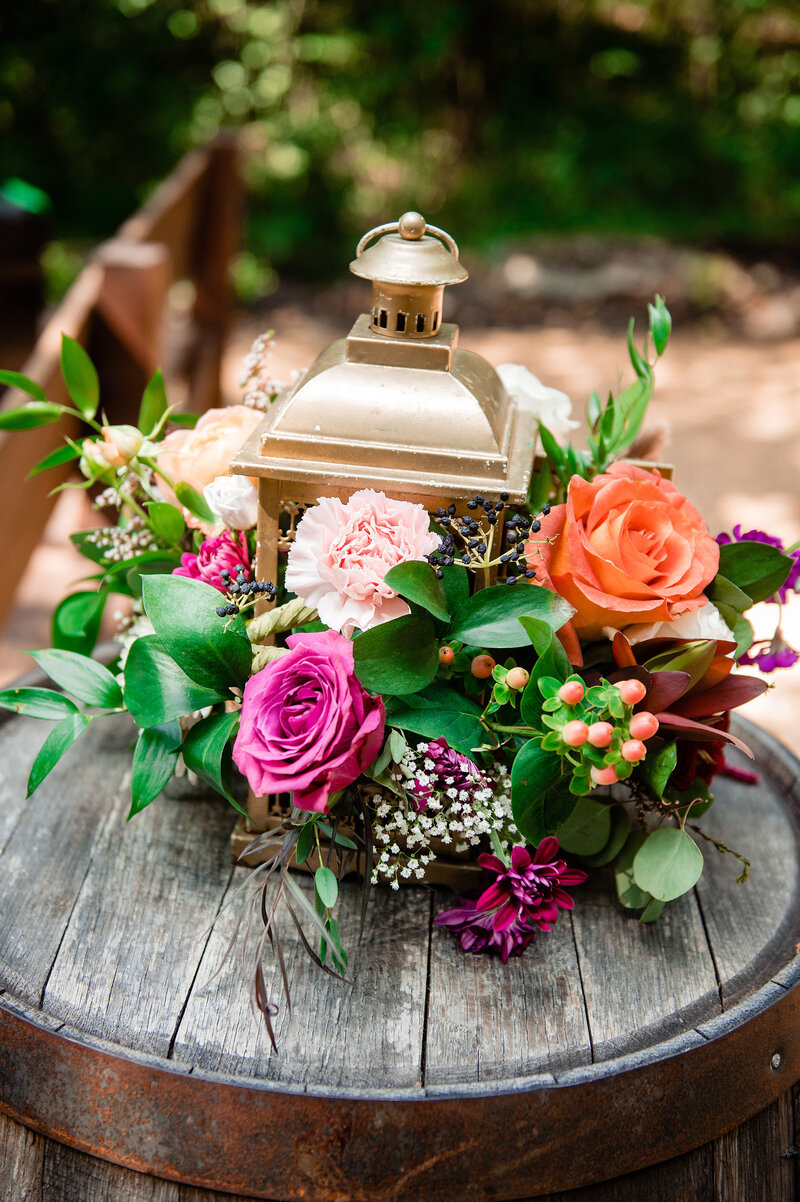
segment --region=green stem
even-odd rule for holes
[[[506,726],[482,720],[484,726],[492,732],[525,735],[534,736],[541,735],[541,731],[535,728],[524,726]]]

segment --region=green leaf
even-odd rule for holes
[[[439,660],[432,619],[425,614],[413,613],[374,627],[356,637],[353,643],[356,675],[366,689],[376,693],[399,695],[418,692],[432,682],[438,672]]]
[[[446,605],[449,614],[451,615],[469,598],[469,578],[466,569],[452,565],[440,569],[443,573],[442,583],[445,589]]]
[[[512,786],[512,814],[516,825],[525,840],[536,846],[546,835],[554,833],[558,826],[568,817],[575,805],[575,799],[569,795],[559,756],[545,752],[535,740],[530,740],[520,750],[514,760],[511,776]]]
[[[148,438],[155,431],[168,408],[168,404],[162,371],[157,370],[146,386],[142,398],[137,424],[140,431]]]
[[[633,863],[634,881],[639,888],[650,893],[656,900],[667,901],[672,900],[691,890],[701,876],[704,865],[703,855],[694,840],[683,830],[670,827],[663,827],[648,836],[636,854]]]
[[[0,370],[0,385],[20,390],[39,402],[48,403],[46,395],[41,387],[33,380],[19,372],[7,370]]]
[[[158,797],[174,773],[181,745],[181,729],[177,721],[171,722],[141,730],[134,752],[132,765],[131,792],[132,802],[128,820]]]
[[[449,621],[450,617],[444,583],[436,577],[435,570],[425,561],[408,561],[399,564],[389,570],[384,577],[384,582],[406,600],[416,603],[442,621]]]
[[[635,320],[632,316],[629,321],[627,338],[629,357],[632,365],[637,376],[643,381],[647,381],[651,375],[651,369],[637,349],[633,341],[633,335]]]
[[[334,839],[332,825],[327,822],[323,819],[319,819],[317,824],[321,833],[330,838],[332,838],[336,845],[354,851],[358,850],[357,844],[337,829]]]
[[[538,652],[538,658],[531,671],[530,678],[522,695],[520,711],[523,722],[527,725],[536,728],[540,726],[544,703],[546,696],[540,687],[540,681],[551,680],[555,682],[555,689],[548,685],[548,693],[551,698],[555,696],[560,686],[572,672],[571,664],[560,642],[551,631],[549,644],[543,645],[543,629],[550,629],[544,624],[524,617],[521,621]]]
[[[170,416],[171,423],[183,428],[194,428],[202,415],[197,413],[183,413],[173,412]]]
[[[434,683],[419,693],[407,696],[387,697],[385,702],[387,723],[429,739],[444,738],[452,748],[470,757],[474,748],[482,744],[484,732],[479,720],[480,708],[475,702],[444,686]]]
[[[733,637],[736,641],[737,647],[734,658],[738,659],[749,649],[753,642],[755,634],[752,624],[743,615],[739,615],[732,632]]]
[[[86,419],[94,418],[99,402],[99,383],[97,373],[89,356],[82,346],[66,334],[62,334],[61,371],[70,396],[73,402]]]
[[[236,712],[211,714],[191,727],[183,741],[182,752],[186,766],[214,789],[224,796],[237,810],[244,813],[231,794],[232,775],[231,742],[239,724],[240,714]]]
[[[220,692],[202,687],[186,675],[161,644],[156,636],[146,636],[136,640],[131,646],[125,665],[125,705],[142,728],[156,726],[225,700],[225,696]]]
[[[794,561],[770,545],[752,541],[744,541],[720,546],[719,572],[727,579],[752,598],[754,604],[771,598],[785,582]]]
[[[664,909],[665,903],[652,897],[640,915],[639,921],[643,923],[651,923],[657,921]]]
[[[61,649],[47,649],[29,653],[37,663],[55,683],[80,700],[90,705],[106,708],[116,708],[122,706],[122,692],[119,682],[106,667],[87,656]]]
[[[144,577],[152,575],[167,576],[171,575],[174,568],[179,565],[180,561],[179,557],[175,556],[170,557],[165,551],[149,552],[132,560],[121,563],[120,568],[124,574],[125,585],[123,589],[118,573],[111,570],[115,579],[113,590],[128,591],[130,595],[138,598],[142,597]]]
[[[65,445],[57,448],[38,463],[28,474],[26,479],[29,479],[37,475],[41,472],[64,464],[79,458],[81,453],[80,449],[66,443]]]
[[[296,843],[295,854],[296,863],[299,865],[303,864],[308,858],[315,844],[315,829],[316,823],[313,818],[308,818],[301,829]]]
[[[565,453],[547,427],[540,420],[539,425],[539,433],[544,453],[547,458],[555,469],[557,474],[560,474],[565,462]]]
[[[655,304],[648,304],[648,311],[651,335],[656,352],[659,357],[664,353],[670,337],[672,326],[671,316],[663,300],[660,295],[656,295]]]
[[[526,584],[516,587],[500,584],[480,590],[462,604],[453,615],[449,637],[480,646],[498,648],[526,646],[530,641],[530,636],[521,628],[519,620],[522,616],[536,618],[554,630],[560,629],[576,611],[564,599],[552,591],[540,586]]]
[[[620,805],[610,806],[611,830],[609,838],[604,847],[596,853],[582,857],[587,867],[594,868],[605,866],[617,857],[627,841],[630,830],[630,818],[625,808]]]
[[[252,660],[252,649],[242,617],[238,615],[227,628],[215,612],[220,602],[220,593],[209,584],[181,576],[156,574],[145,576],[142,581],[142,595],[145,612],[163,646],[189,677],[200,685],[224,694],[233,686],[243,687],[249,678]]]
[[[175,486],[175,493],[181,505],[199,520],[206,524],[213,526],[218,524],[218,518],[209,507],[202,495],[186,482],[178,482]]]
[[[688,672],[689,680],[686,685],[687,691],[702,680],[716,654],[716,640],[698,639],[657,654],[646,661],[644,667],[651,673],[664,670]]]
[[[615,885],[618,899],[625,908],[632,909],[641,909],[649,904],[653,900],[649,892],[642,890],[635,884],[633,870],[634,858],[643,844],[647,836],[647,831],[637,830],[631,833],[616,860],[614,867]]]
[[[314,877],[315,889],[318,896],[325,908],[330,910],[335,906],[338,896],[338,885],[336,876],[331,869],[321,865],[316,869]]]
[[[58,720],[77,711],[75,704],[62,694],[46,688],[13,688],[0,691],[0,709],[6,709],[32,718],[50,720]]]
[[[186,524],[182,514],[175,506],[165,502],[152,502],[148,507],[148,516],[151,527],[154,532],[162,541],[171,546],[176,546],[182,538],[186,528]]]
[[[527,498],[527,505],[531,513],[539,513],[543,505],[552,496],[554,489],[554,477],[549,461],[545,459],[540,470],[532,472]]]
[[[562,848],[567,851],[581,856],[595,855],[605,847],[611,835],[611,807],[587,797],[581,797],[571,814],[558,828],[556,833]]]
[[[725,577],[718,573],[706,591],[708,598],[718,607],[727,606],[731,608],[737,613],[743,613],[754,605],[751,597]]]
[[[677,764],[677,742],[670,742],[657,751],[650,751],[646,757],[637,767],[637,774],[643,778],[651,791],[654,798],[658,799],[662,798],[668,781]]]
[[[88,726],[91,720],[90,716],[76,712],[63,718],[48,735],[33,764],[28,781],[26,797],[30,797],[62,757]]]
[[[21,430],[41,427],[59,420],[62,414],[62,407],[47,401],[32,401],[22,406],[0,411],[0,430]]]
[[[87,656],[93,651],[98,638],[107,596],[105,591],[83,591],[68,595],[57,605],[52,618],[51,639],[53,647]]]

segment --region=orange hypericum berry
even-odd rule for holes
[[[594,784],[599,785],[611,785],[617,782],[618,778],[616,769],[613,765],[602,769],[595,767],[591,767],[591,777]]]
[[[588,740],[589,729],[586,723],[581,720],[574,720],[565,724],[562,730],[562,739],[568,746],[575,747],[583,745]]]
[[[455,658],[455,654],[452,647],[446,645],[439,648],[439,660],[440,664],[447,665],[451,664]]]
[[[647,750],[643,742],[637,739],[630,739],[623,743],[621,750],[622,758],[628,762],[636,763],[646,757]]]
[[[521,690],[525,688],[530,678],[529,674],[524,668],[518,667],[510,669],[505,679],[505,683],[513,690]]]
[[[647,691],[645,685],[634,677],[620,682],[616,685],[623,701],[627,704],[633,705],[643,700]]]
[[[629,727],[631,736],[636,739],[646,740],[652,737],[657,731],[659,727],[658,719],[651,713],[647,711],[642,711],[632,716]]]
[[[473,659],[471,665],[471,673],[478,679],[486,679],[490,677],[496,665],[494,660],[489,654],[480,654]]]
[[[584,686],[581,681],[571,680],[563,684],[558,691],[558,695],[561,701],[568,705],[573,705],[579,703],[582,699],[584,695]]]
[[[614,727],[609,723],[604,721],[599,721],[590,725],[588,731],[588,740],[591,745],[597,748],[603,748],[608,746],[612,740]]]

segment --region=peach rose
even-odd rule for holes
[[[563,632],[565,645],[575,663],[582,662],[577,635],[586,641],[600,636],[605,626],[618,630],[635,623],[669,622],[708,603],[703,591],[718,571],[719,549],[701,516],[672,483],[653,472],[625,463],[617,463],[589,482],[575,476],[569,484],[566,504],[556,505],[542,521],[541,533],[528,541],[528,565],[536,571],[536,580],[566,598],[578,611]],[[542,538],[554,539],[551,545],[539,543]]]
[[[179,429],[168,434],[160,444],[156,462],[158,468],[174,483],[186,482],[200,493],[219,476],[229,474],[230,462],[250,435],[263,419],[263,413],[241,405],[207,410],[192,430]],[[160,480],[159,485],[167,500],[176,503],[173,493],[164,480]]]

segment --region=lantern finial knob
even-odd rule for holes
[[[398,230],[402,237],[407,240],[419,240],[425,234],[426,228],[426,224],[425,220],[421,214],[415,211],[409,211],[402,215],[398,222]]]

